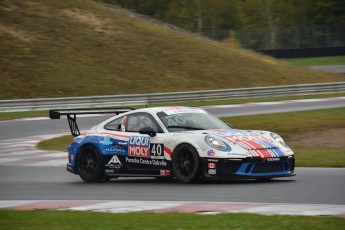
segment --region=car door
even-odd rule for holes
[[[165,134],[160,126],[151,114],[142,112],[134,113],[127,116],[125,130],[124,134],[130,136],[128,143],[128,157],[125,158],[125,162],[129,169],[140,170],[146,170],[145,174],[149,174],[153,173],[155,176],[159,170],[165,170],[168,166],[167,160],[165,159],[164,152],[164,144]],[[150,136],[147,134],[140,134],[139,131],[148,128],[153,129],[156,134],[155,136]]]
[[[102,141],[106,146],[103,152],[105,164],[105,171],[107,175],[149,175],[153,176],[170,174],[170,162],[165,158],[166,154],[164,150],[164,146],[165,134],[160,126],[151,114],[142,112],[136,112],[118,118],[104,125],[104,129],[106,133],[111,134]],[[155,131],[156,135],[151,137],[147,134],[140,134],[139,131],[148,127]]]

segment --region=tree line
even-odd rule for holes
[[[322,25],[345,25],[345,7],[344,0],[104,0],[105,2],[117,5],[126,9],[172,24],[190,31],[220,40],[230,36],[232,31],[266,29],[268,31],[268,37],[269,43],[274,44],[276,43],[278,27],[310,27]]]

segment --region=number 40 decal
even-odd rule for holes
[[[164,145],[162,144],[150,144],[150,150],[151,156],[160,156],[164,157]]]

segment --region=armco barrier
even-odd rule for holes
[[[307,84],[292,85],[265,87],[243,88],[235,89],[215,90],[167,93],[140,94],[118,95],[84,97],[43,98],[33,99],[0,100],[0,112],[28,111],[41,110],[45,110],[57,108],[71,108],[94,107],[108,107],[117,106],[142,105],[156,103],[181,102],[192,101],[201,101],[225,99],[236,98],[267,97],[315,94],[341,92],[345,92],[345,82],[335,82],[333,83]]]

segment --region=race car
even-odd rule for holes
[[[78,175],[86,182],[101,182],[120,177],[154,177],[158,179],[171,179],[175,178],[180,181],[186,183],[210,179],[249,179],[268,180],[272,178],[294,176],[294,167],[295,161],[293,152],[278,134],[266,131],[250,130],[241,130],[233,128],[230,124],[226,124],[211,114],[198,107],[165,107],[145,108],[136,110],[129,108],[54,110],[50,110],[50,118],[59,120],[62,115],[67,116],[71,132],[74,137],[73,142],[68,147],[68,157],[67,170]],[[102,114],[104,113],[114,113],[114,116],[95,126],[81,136],[76,120],[77,115],[84,114]]]

